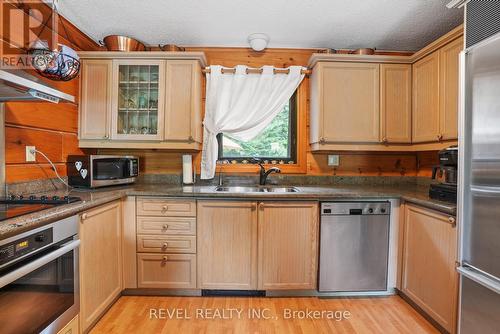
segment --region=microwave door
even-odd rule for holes
[[[93,160],[93,180],[116,180],[121,179],[128,178],[128,172],[129,168],[128,164],[129,160],[127,159],[119,159],[108,158],[104,159],[97,159]]]

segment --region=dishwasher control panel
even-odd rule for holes
[[[390,202],[328,202],[321,204],[321,215],[390,215]]]

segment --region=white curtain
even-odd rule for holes
[[[222,66],[210,66],[211,70],[207,75],[206,96],[206,105],[204,123],[204,132],[201,168],[201,179],[210,179],[214,177],[218,152],[217,134],[222,133],[230,134],[234,138],[246,141],[253,139],[263,130],[267,127],[283,108],[304,78],[301,66],[291,66],[288,73],[274,73],[274,66],[264,66],[261,73],[247,73],[247,66],[237,65],[235,73],[222,73]]]

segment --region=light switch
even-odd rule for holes
[[[339,155],[328,155],[328,166],[339,166],[339,159],[340,161]]]

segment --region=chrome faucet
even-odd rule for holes
[[[262,160],[258,158],[253,158],[250,160],[254,163],[258,164],[260,168],[260,172],[259,183],[261,185],[265,185],[267,180],[267,177],[272,173],[281,173],[281,170],[277,167],[272,167],[267,170],[267,172],[262,163]]]
[[[217,160],[216,163],[216,165],[219,165],[218,183],[219,186],[222,186],[224,182],[223,168],[225,164],[226,165],[230,163],[229,162],[228,160]]]

